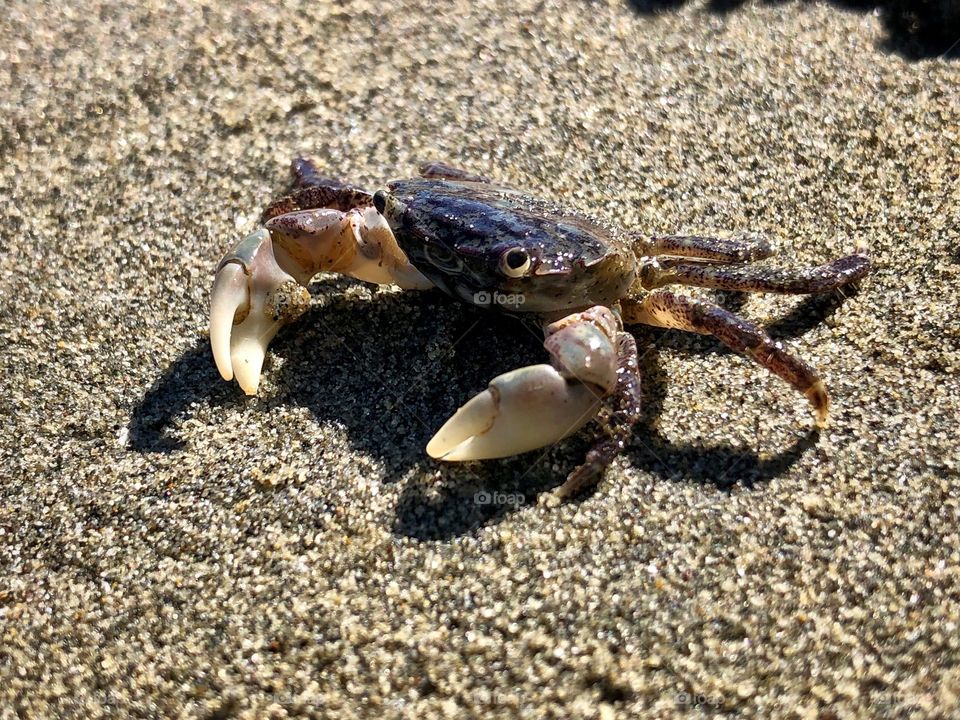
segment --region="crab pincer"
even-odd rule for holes
[[[295,320],[309,307],[309,294],[305,288],[319,271],[333,271],[373,283],[394,283],[408,289],[431,287],[431,283],[407,262],[383,219],[373,208],[355,209],[345,212],[330,208],[314,208],[283,213],[268,219],[262,228],[243,239],[223,257],[218,267],[211,297],[210,332],[211,346],[218,369],[225,380],[236,379],[246,394],[255,395],[267,346],[282,326]]]
[[[613,392],[617,383],[617,320],[609,309],[598,306],[584,312],[573,314],[545,327],[545,345],[551,356],[551,363],[528,366],[499,375],[490,382],[489,387],[466,403],[442,427],[425,448],[430,456],[449,461],[462,461],[505,457],[550,445],[578,430],[597,415],[604,397]]]
[[[221,376],[227,381],[235,377],[246,394],[256,394],[266,348],[282,325],[299,317],[309,304],[309,294],[293,277],[297,270],[295,263],[282,249],[275,247],[268,229],[262,228],[245,238],[224,257],[218,268],[211,296],[210,337],[214,358]]]

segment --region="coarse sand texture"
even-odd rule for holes
[[[144,2],[35,3],[7,0],[0,18],[0,467],[0,718],[692,718],[960,718],[960,249],[960,60],[950,46],[950,2],[917,5],[937,19],[935,37],[890,2],[679,2],[519,0],[270,3]],[[806,401],[783,382],[708,337],[638,328],[645,414],[628,446],[593,493],[551,509],[538,502],[580,461],[598,430],[594,424],[543,452],[478,463],[442,465],[425,455],[426,442],[452,412],[497,374],[546,359],[538,337],[517,321],[454,302],[439,292],[405,293],[329,275],[313,285],[310,311],[273,341],[256,398],[221,380],[208,347],[208,303],[215,265],[287,184],[289,161],[300,152],[313,155],[322,171],[368,187],[411,174],[422,160],[444,160],[648,233],[761,233],[777,246],[773,264],[809,267],[867,245],[875,267],[858,289],[809,298],[700,292],[753,320],[818,369],[833,399],[830,425],[816,433]]]

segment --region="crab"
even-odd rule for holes
[[[639,324],[709,335],[775,374],[807,398],[818,426],[826,426],[830,401],[818,371],[752,323],[711,302],[679,293],[668,286],[690,286],[736,291],[806,294],[827,292],[864,278],[871,264],[864,249],[811,269],[774,269],[750,264],[773,255],[771,244],[755,234],[724,238],[697,236],[650,236],[622,230],[556,202],[539,198],[444,163],[434,162],[420,166],[419,177],[394,181],[374,192],[320,175],[313,161],[300,157],[293,162],[294,189],[263,211],[262,226],[226,253],[217,268],[211,296],[210,339],[215,362],[224,380],[235,379],[247,394],[256,394],[267,345],[283,325],[296,320],[309,305],[308,285],[317,272],[330,271],[372,283],[396,285],[405,290],[438,289],[466,303],[531,318],[542,324],[550,362],[520,368],[497,376],[444,423],[425,447],[431,457],[445,461],[470,461],[511,456],[555,444],[599,416],[604,432],[553,496],[561,501],[597,483],[606,467],[622,452],[641,413],[641,387],[636,340],[624,327]]]

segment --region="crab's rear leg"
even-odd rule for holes
[[[492,180],[484,176],[472,173],[466,170],[438,161],[429,161],[420,165],[419,170],[419,174],[423,177],[429,179],[441,179],[465,182],[491,183]]]
[[[786,269],[701,263],[670,259],[645,261],[640,267],[639,280],[644,289],[650,290],[672,284],[676,284],[733,291],[778,293],[783,294],[810,294],[830,291],[860,280],[870,271],[870,259],[865,253],[854,253],[813,268]]]
[[[639,273],[640,282],[644,289],[650,290],[672,284],[677,284],[733,291],[808,294],[830,291],[861,279],[870,270],[870,261],[864,249],[817,267],[794,269],[747,267],[742,264],[768,258],[774,253],[771,246],[762,236],[744,235],[727,239],[698,236],[644,236],[633,232],[630,236],[635,253],[643,259]]]
[[[332,271],[370,282],[399,285],[408,289],[426,289],[433,285],[410,264],[383,218],[372,208],[345,213],[335,209],[323,208],[291,212],[268,219],[264,227],[241,241],[225,255],[218,267],[211,297],[210,336],[214,357],[222,377],[228,381],[235,376],[246,394],[256,394],[266,347],[282,326],[294,320],[309,306],[309,296],[304,288],[315,274],[322,271]]]
[[[757,326],[712,303],[663,290],[656,290],[640,301],[621,300],[623,323],[628,324],[641,323],[657,327],[679,329],[700,334],[712,335],[735,351],[749,357],[784,380],[804,395],[812,406],[818,426],[825,427],[829,412],[829,398],[824,386],[815,369],[793,354],[780,341],[775,341]]]
[[[754,234],[746,234],[730,238],[719,238],[704,236],[647,236],[632,232],[629,236],[635,253],[639,256],[653,257],[657,256],[682,257],[701,261],[725,263],[746,263],[768,258],[773,254],[773,248],[765,238]]]

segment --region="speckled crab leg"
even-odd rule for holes
[[[304,175],[305,181],[312,183],[301,187],[290,194],[271,203],[261,215],[261,220],[264,224],[271,219],[287,213],[303,210],[325,208],[347,212],[354,209],[361,209],[373,206],[373,195],[364,189],[314,175]]]
[[[603,471],[623,450],[641,416],[642,409],[641,382],[636,341],[629,333],[618,332],[617,384],[609,398],[609,412],[601,416],[601,424],[605,431],[605,436],[598,440],[588,452],[584,463],[569,475],[563,485],[552,494],[549,502],[565,500],[594,485],[599,481]]]
[[[804,394],[812,406],[818,427],[826,427],[829,411],[829,398],[825,388],[815,369],[793,354],[779,341],[775,341],[755,325],[712,303],[680,295],[667,290],[656,290],[639,302],[627,300],[621,301],[623,323],[628,324],[640,323],[658,327],[676,329],[713,336],[735,351],[751,358]]]
[[[491,183],[491,179],[481,175],[474,174],[468,171],[450,165],[443,162],[433,161],[420,164],[419,173],[422,177],[430,179],[444,179],[463,182],[468,182]]]
[[[345,213],[330,207],[286,213],[269,219],[263,228],[245,238],[225,255],[218,267],[211,297],[210,336],[214,357],[222,377],[228,381],[234,377],[248,395],[256,393],[267,346],[282,326],[300,316],[309,304],[309,296],[304,288],[319,271],[334,271],[362,280],[384,284],[395,283],[406,289],[426,289],[433,285],[409,263],[385,221],[372,207]]]
[[[478,394],[459,409],[432,438],[426,448],[431,457],[449,461],[462,461],[506,457],[550,445],[574,432],[596,416],[603,398],[616,390],[618,383],[617,361],[619,321],[610,309],[598,306],[570,315],[546,327],[544,345],[551,356],[551,364],[532,365],[503,374],[493,379],[486,390]]]
[[[647,236],[631,232],[630,237],[635,253],[639,256],[653,257],[657,256],[684,257],[703,261],[727,263],[746,263],[768,258],[773,254],[773,248],[765,238],[755,235],[743,235],[731,238],[719,238],[703,236]]]
[[[301,188],[324,185],[330,185],[342,187],[350,187],[347,183],[321,174],[315,162],[312,158],[304,156],[298,156],[291,163],[291,172],[294,177],[294,183],[296,187]]]
[[[787,294],[807,294],[825,292],[841,287],[864,277],[870,269],[870,259],[866,254],[855,253],[817,267],[796,269],[782,269],[742,266],[733,266],[671,260],[648,260],[641,265],[639,273],[640,285],[648,290],[674,284],[735,291],[764,292]]]

